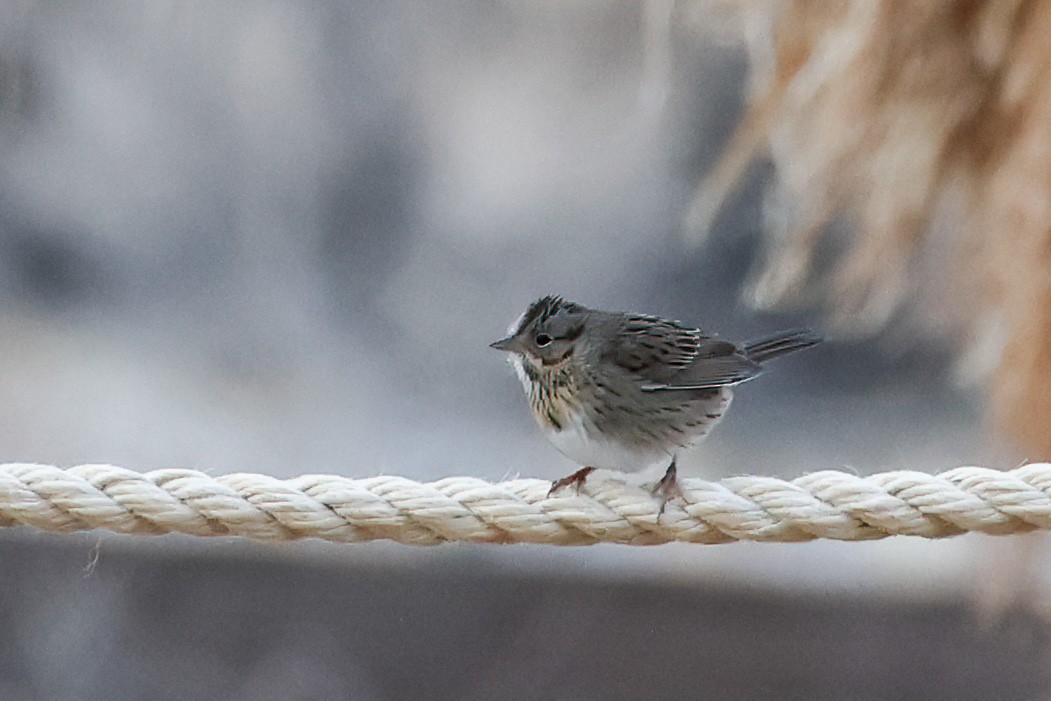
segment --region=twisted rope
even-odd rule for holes
[[[214,477],[194,470],[164,469],[143,474],[108,465],[84,465],[67,469],[35,464],[0,464],[0,526],[26,525],[53,531],[73,531],[99,528],[134,534],[184,533],[202,536],[236,536],[269,541],[313,537],[341,543],[386,539],[413,544],[434,544],[452,541],[575,545],[599,543],[655,544],[676,541],[711,544],[740,540],[786,542],[818,539],[865,540],[903,534],[937,539],[970,531],[1001,535],[1051,527],[1051,464],[1039,463],[1004,472],[978,467],[962,467],[935,475],[911,471],[888,472],[865,477],[834,471],[817,472],[789,481],[766,477],[734,477],[715,482],[681,479],[683,498],[670,501],[661,515],[659,502],[648,490],[612,480],[592,479],[580,494],[569,488],[548,497],[550,481],[521,479],[494,484],[470,477],[451,477],[426,484],[395,476],[354,479],[331,475],[308,475],[282,480],[258,474],[239,473]]]

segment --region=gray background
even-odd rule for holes
[[[449,475],[557,477],[575,469],[536,432],[511,369],[488,345],[538,295],[556,292],[595,307],[644,311],[679,318],[738,340],[820,320],[805,311],[757,315],[739,301],[739,290],[760,258],[764,168],[754,168],[702,247],[684,243],[682,218],[698,180],[715,161],[742,108],[748,68],[728,20],[691,3],[315,2],[8,3],[0,16],[0,459],[61,464],[108,462],[139,470],[176,466],[222,472],[392,474],[427,480]],[[969,538],[943,542],[583,549],[292,545],[284,548],[169,538],[134,540],[103,534],[54,537],[11,530],[0,534],[1,697],[14,699],[197,698],[990,698],[1002,680],[1000,698],[1029,698],[1045,687],[1043,623],[1011,613],[982,628],[970,603],[997,572],[1005,541]],[[897,323],[875,339],[842,339],[784,361],[740,391],[728,419],[682,463],[689,475],[797,474],[814,469],[940,469],[1003,459],[980,423],[980,395],[953,385],[948,350]],[[984,668],[983,682],[961,671]]]

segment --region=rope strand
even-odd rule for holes
[[[647,490],[611,479],[592,479],[579,494],[570,488],[549,496],[550,481],[519,479],[495,484],[471,477],[452,477],[425,484],[394,475],[357,479],[331,475],[304,475],[286,481],[260,474],[238,473],[214,477],[194,470],[168,469],[142,473],[108,465],[82,465],[64,470],[47,464],[0,464],[0,527],[25,526],[64,532],[99,528],[134,534],[182,533],[201,536],[236,536],[271,542],[313,537],[339,543],[385,539],[421,546],[446,542],[585,544],[607,542],[642,545],[676,541],[712,544],[741,540],[791,542],[817,539],[868,540],[901,534],[937,539],[972,531],[1001,535],[1051,527],[1051,464],[1037,462],[1008,472],[965,466],[935,475],[912,471],[887,472],[864,477],[837,471],[815,472],[790,481],[760,476],[734,477],[714,482],[688,478],[680,480],[684,498],[671,500],[660,515],[660,501]]]

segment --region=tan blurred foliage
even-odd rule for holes
[[[754,158],[770,158],[777,172],[775,225],[771,227],[768,261],[751,293],[760,306],[779,302],[806,289],[820,289],[834,318],[855,328],[876,331],[907,301],[926,306],[927,325],[932,333],[952,333],[962,347],[987,348],[991,417],[1020,444],[1029,460],[1051,460],[1051,2],[1040,0],[858,0],[854,2],[773,0],[739,6],[754,70],[747,112],[722,161],[702,185],[691,213],[692,232],[704,233],[718,207]],[[811,263],[834,218],[845,218],[852,230],[831,274],[812,280]]]

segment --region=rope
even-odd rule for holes
[[[902,534],[934,539],[974,531],[993,535],[1051,528],[1051,464],[1039,463],[1006,472],[967,466],[934,475],[911,471],[888,472],[865,477],[834,471],[815,472],[790,481],[760,476],[726,478],[716,482],[682,478],[683,498],[670,500],[661,514],[659,501],[647,490],[610,479],[591,479],[580,494],[569,488],[548,497],[550,482],[525,478],[494,484],[473,477],[452,477],[425,484],[394,475],[357,479],[328,475],[305,475],[286,480],[246,472],[215,477],[187,469],[162,469],[143,474],[110,465],[84,465],[67,469],[35,464],[0,464],[0,526],[26,525],[56,532],[101,528],[131,534],[183,533],[201,536],[234,536],[271,541],[313,537],[340,543],[387,539],[412,544],[434,544],[451,541],[577,545],[598,543],[655,544],[677,541],[712,544],[741,540],[788,542],[818,539],[867,540]]]

